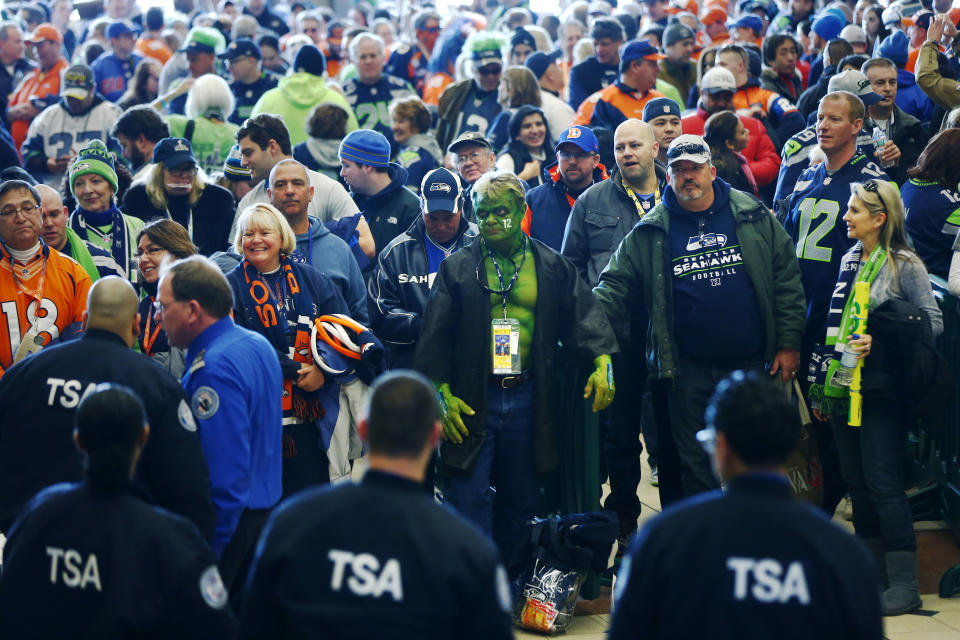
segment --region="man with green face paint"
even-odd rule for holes
[[[559,459],[554,427],[552,389],[559,360],[558,343],[577,350],[583,360],[592,362],[594,368],[584,390],[584,398],[594,394],[593,411],[609,406],[615,391],[610,354],[618,350],[609,322],[594,304],[590,292],[573,264],[522,232],[521,222],[526,210],[522,184],[512,173],[497,171],[483,175],[474,185],[471,194],[480,230],[480,239],[442,261],[424,316],[424,327],[416,350],[415,367],[435,382],[441,401],[444,440],[440,450],[441,473],[446,477],[444,497],[465,516],[491,535],[504,557],[523,534],[524,522],[534,514],[538,475],[557,467]]]

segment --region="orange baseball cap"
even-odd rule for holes
[[[699,14],[699,6],[696,0],[673,0],[666,10],[667,13],[671,14],[675,14],[683,12],[689,12],[695,15]]]
[[[721,9],[708,9],[700,17],[701,22],[705,26],[718,22],[724,23],[725,24],[727,20],[727,13]]]
[[[63,43],[63,36],[57,27],[49,23],[42,23],[36,27],[26,40],[27,43],[38,44],[44,41],[51,41],[59,43]]]

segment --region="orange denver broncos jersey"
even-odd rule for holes
[[[76,261],[44,245],[40,256],[33,258],[25,265],[13,262],[5,248],[0,247],[0,376],[13,362],[13,357],[20,345],[22,338],[35,327],[41,332],[37,335],[45,345],[59,338],[64,330],[72,323],[79,322],[86,307],[87,294],[91,284],[91,278]]]

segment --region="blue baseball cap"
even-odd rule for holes
[[[742,16],[736,21],[728,26],[732,28],[749,28],[759,35],[763,30],[763,21],[757,16],[752,14],[748,14]]]
[[[107,30],[107,35],[109,39],[120,37],[129,34],[136,35],[140,32],[129,23],[123,20],[119,20],[111,23]]]
[[[666,115],[674,115],[680,118],[682,112],[680,107],[677,102],[669,98],[663,97],[655,98],[647,102],[643,109],[642,118],[644,122],[649,122],[658,117]]]
[[[169,169],[188,163],[196,164],[196,160],[193,154],[191,142],[183,138],[171,138],[161,139],[154,148],[152,160],[154,164],[160,164]]]
[[[557,61],[563,54],[562,50],[557,50],[550,53],[536,52],[528,55],[524,63],[527,68],[531,70],[538,79],[542,77],[550,65]]]
[[[458,210],[458,205],[462,192],[460,180],[456,174],[444,168],[439,168],[431,171],[425,175],[421,185],[421,200],[423,211],[428,214],[436,212],[454,212]]]
[[[584,151],[594,153],[599,153],[599,144],[597,138],[589,127],[578,125],[573,125],[562,132],[554,149],[558,151],[564,143],[570,143],[575,145]]]
[[[621,56],[621,63],[627,63],[640,59],[653,61],[657,61],[667,57],[662,54],[647,40],[634,40],[626,45]]]

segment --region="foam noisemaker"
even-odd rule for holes
[[[314,360],[325,373],[336,375],[345,375],[353,372],[357,363],[362,357],[363,348],[360,336],[368,329],[347,316],[340,314],[319,316],[314,321],[311,333],[310,348]]]
[[[854,323],[850,333],[861,335],[866,333],[869,301],[870,282],[856,282],[854,290],[854,304],[853,311]],[[862,424],[862,372],[863,360],[859,359],[853,373],[850,389],[848,425],[859,428]]]

